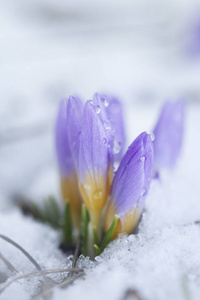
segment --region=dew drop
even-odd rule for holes
[[[116,172],[119,166],[119,162],[115,161],[113,165],[113,171]]]
[[[155,136],[154,133],[150,133],[150,137],[153,142],[155,140]]]
[[[87,190],[91,190],[91,185],[89,184],[84,184],[84,188]]]
[[[105,144],[107,143],[107,139],[105,137],[102,139],[102,143]]]
[[[111,127],[109,123],[108,122],[104,122],[104,127],[106,131],[110,131],[111,129]]]
[[[140,159],[141,162],[144,162],[145,160],[145,156],[141,156]]]
[[[107,107],[109,106],[109,102],[106,98],[102,98],[101,100],[106,108]]]
[[[101,198],[103,194],[104,193],[100,190],[98,190],[93,194],[93,198],[96,200],[102,199]]]
[[[108,148],[111,148],[111,142],[109,140],[108,144]]]
[[[96,104],[95,109],[96,114],[99,114],[101,111],[101,109],[99,105],[97,105]]]
[[[118,154],[120,152],[121,148],[121,142],[120,142],[115,139],[114,138],[113,152],[113,154]]]
[[[144,187],[142,190],[140,195],[141,197],[146,195],[147,193],[147,189]]]

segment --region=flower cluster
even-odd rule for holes
[[[67,101],[63,100],[60,104],[56,127],[56,148],[60,172],[61,190],[64,201],[69,204],[74,236],[81,231],[81,227],[83,220],[81,220],[81,213],[83,204],[86,206],[89,217],[85,235],[87,236],[87,248],[96,243],[96,247],[99,249],[102,239],[102,232],[107,235],[111,235],[111,239],[115,238],[121,233],[125,233],[130,234],[136,226],[140,218],[143,208],[146,195],[149,189],[153,174],[154,168],[154,146],[155,148],[155,161],[160,160],[160,154],[163,150],[156,142],[157,138],[153,143],[151,135],[144,132],[139,135],[128,148],[123,156],[125,140],[122,112],[122,108],[119,100],[114,97],[95,94],[92,100],[89,100],[84,104],[79,98],[70,96]],[[164,113],[157,125],[154,131],[155,136],[160,140],[163,147],[165,147],[165,142],[162,136],[166,135],[165,124],[168,120]],[[88,248],[86,252],[91,255],[92,250]],[[117,172],[113,171],[118,165]],[[168,112],[168,107],[163,109]],[[168,143],[170,139],[165,139]]]

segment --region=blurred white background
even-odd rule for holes
[[[57,179],[53,137],[55,117],[59,100],[72,94],[79,94],[85,99],[90,99],[95,91],[117,94],[124,101],[126,123],[129,128],[128,138],[133,139],[139,130],[151,130],[162,102],[169,98],[184,98],[193,106],[199,106],[200,98],[200,4],[198,0],[176,0],[162,1],[156,0],[108,1],[104,0],[92,1],[37,0],[33,1],[17,0],[6,0],[0,2],[0,159],[0,187],[3,206],[16,194],[28,194],[33,197],[54,193],[57,188]],[[132,129],[130,124],[135,124]]]

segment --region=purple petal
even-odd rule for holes
[[[67,120],[67,102],[66,100],[62,100],[60,104],[56,123],[55,137],[56,149],[57,157],[60,170],[62,176],[64,177],[70,174],[70,173],[74,171],[74,166],[73,159],[72,159],[70,147],[68,139]]]
[[[111,96],[105,96],[107,95],[101,96],[100,94],[96,93],[97,94],[94,94],[92,102],[94,106],[95,111],[98,113],[99,117],[100,118],[105,129],[106,134],[110,150],[111,157],[113,157],[115,162],[116,161],[120,161],[123,152],[123,148],[125,139],[123,119],[123,116],[122,111],[123,113],[122,107],[118,99]]]
[[[83,113],[83,117],[82,130],[80,135],[79,168],[79,174],[81,181],[84,181],[85,176],[89,176],[93,181],[98,180],[99,176],[104,176],[106,181],[109,164],[109,154],[107,142],[107,138],[106,133],[104,127],[93,106],[89,101],[87,101]]]
[[[116,161],[120,161],[124,150],[125,139],[125,135],[123,117],[123,111],[122,106],[119,100],[116,98],[112,96],[104,96],[105,98],[104,103],[106,103],[106,110],[111,123],[111,127],[115,129],[113,147],[114,160]]]
[[[95,112],[97,113],[102,123],[109,143],[110,146],[112,142],[113,141],[115,132],[115,128],[111,127],[111,121],[107,110],[105,104],[105,98],[100,95],[101,94],[95,93],[92,100],[92,104],[94,107]]]
[[[173,168],[175,165],[178,158],[180,154],[183,138],[184,130],[185,104],[183,101],[178,101],[174,103],[169,101],[164,104],[161,113],[157,123],[153,132],[155,136],[154,144],[155,166],[156,170],[162,167],[166,167]]]
[[[199,58],[200,52],[200,18],[199,13],[195,19],[194,17],[194,21],[191,25],[187,33],[188,37],[187,44],[187,49],[186,47],[187,52],[191,58]]]
[[[150,135],[143,131],[130,146],[122,159],[122,160],[114,178],[112,187],[111,192],[111,199],[115,208],[116,212],[121,219],[124,215],[128,212],[145,196],[149,188],[150,182],[152,178],[153,166],[153,144]]]
[[[83,103],[79,98],[70,96],[68,101],[67,110],[67,126],[68,138],[71,151],[74,162],[77,167],[79,152],[79,139],[81,131],[83,108],[84,107]]]
[[[149,190],[152,177],[154,164],[154,150],[153,146],[152,139],[151,135],[147,134],[144,138],[143,140],[144,144],[144,149],[145,153],[143,158],[141,159],[144,160],[144,172],[145,176],[143,192],[148,192],[148,190]]]
[[[78,150],[77,137],[78,133],[80,130],[80,123],[82,116],[82,110],[83,103],[77,98],[69,97],[68,101],[62,101],[60,105],[57,119],[56,130],[56,144],[57,154],[61,176],[61,189],[63,200],[70,203],[71,214],[73,226],[79,229],[80,223],[81,207],[82,203],[79,191],[75,166],[72,153],[77,155]]]

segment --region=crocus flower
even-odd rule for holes
[[[80,221],[80,212],[81,198],[88,210],[90,218],[89,231],[91,236],[92,229],[96,228],[100,242],[102,223],[102,217],[105,209],[104,226],[106,233],[117,213],[118,218],[117,225],[115,230],[114,237],[123,232],[130,233],[136,226],[142,212],[145,196],[149,189],[153,167],[153,149],[151,136],[145,132],[140,135],[131,145],[122,159],[118,169],[114,177],[113,169],[114,163],[120,161],[123,152],[124,140],[124,131],[121,104],[115,97],[102,96],[96,93],[92,100],[86,102],[84,106],[78,98],[70,97],[67,103],[62,101],[60,108],[57,123],[56,138],[57,152],[60,169],[63,194],[64,198],[69,202],[73,214],[79,213],[76,219]],[[90,251],[91,255],[94,251]]]
[[[112,184],[109,201],[106,210],[104,220],[104,227],[106,232],[108,230],[116,214],[118,215],[118,220],[114,235],[115,238],[121,232],[131,233],[137,224],[142,212],[145,196],[148,191],[152,177],[153,167],[153,144],[150,135],[143,131],[129,147],[122,160],[117,171]]]
[[[67,120],[71,117],[71,111],[72,102],[75,102],[81,111],[82,102],[77,98],[70,98],[67,102],[66,100],[61,101],[57,118],[56,127],[56,150],[59,168],[60,172],[61,184],[61,190],[64,201],[70,203],[71,215],[73,224],[76,229],[80,227],[81,200],[81,199],[78,187],[77,175],[74,162],[72,155],[70,141],[69,143],[68,128],[68,124]],[[71,123],[70,130],[73,126],[78,128],[75,118],[73,119],[71,118]],[[81,113],[79,110],[77,113]]]
[[[155,164],[155,171],[158,171],[161,167],[173,168],[175,165],[180,154],[183,139],[184,127],[185,107],[185,103],[182,101],[173,102],[167,101],[164,105],[162,109],[158,120],[153,132],[155,136],[154,144]]]
[[[96,93],[91,101],[87,101],[84,107],[82,102],[76,97],[70,96],[67,103],[62,102],[60,108],[57,123],[56,137],[57,151],[61,174],[61,184],[63,196],[71,205],[71,210],[80,212],[80,198],[78,195],[77,180],[81,195],[89,211],[91,220],[93,227],[99,227],[102,211],[106,202],[113,177],[113,161],[121,157],[124,141],[124,129],[122,119],[122,111],[120,102],[116,98],[103,96]]]

